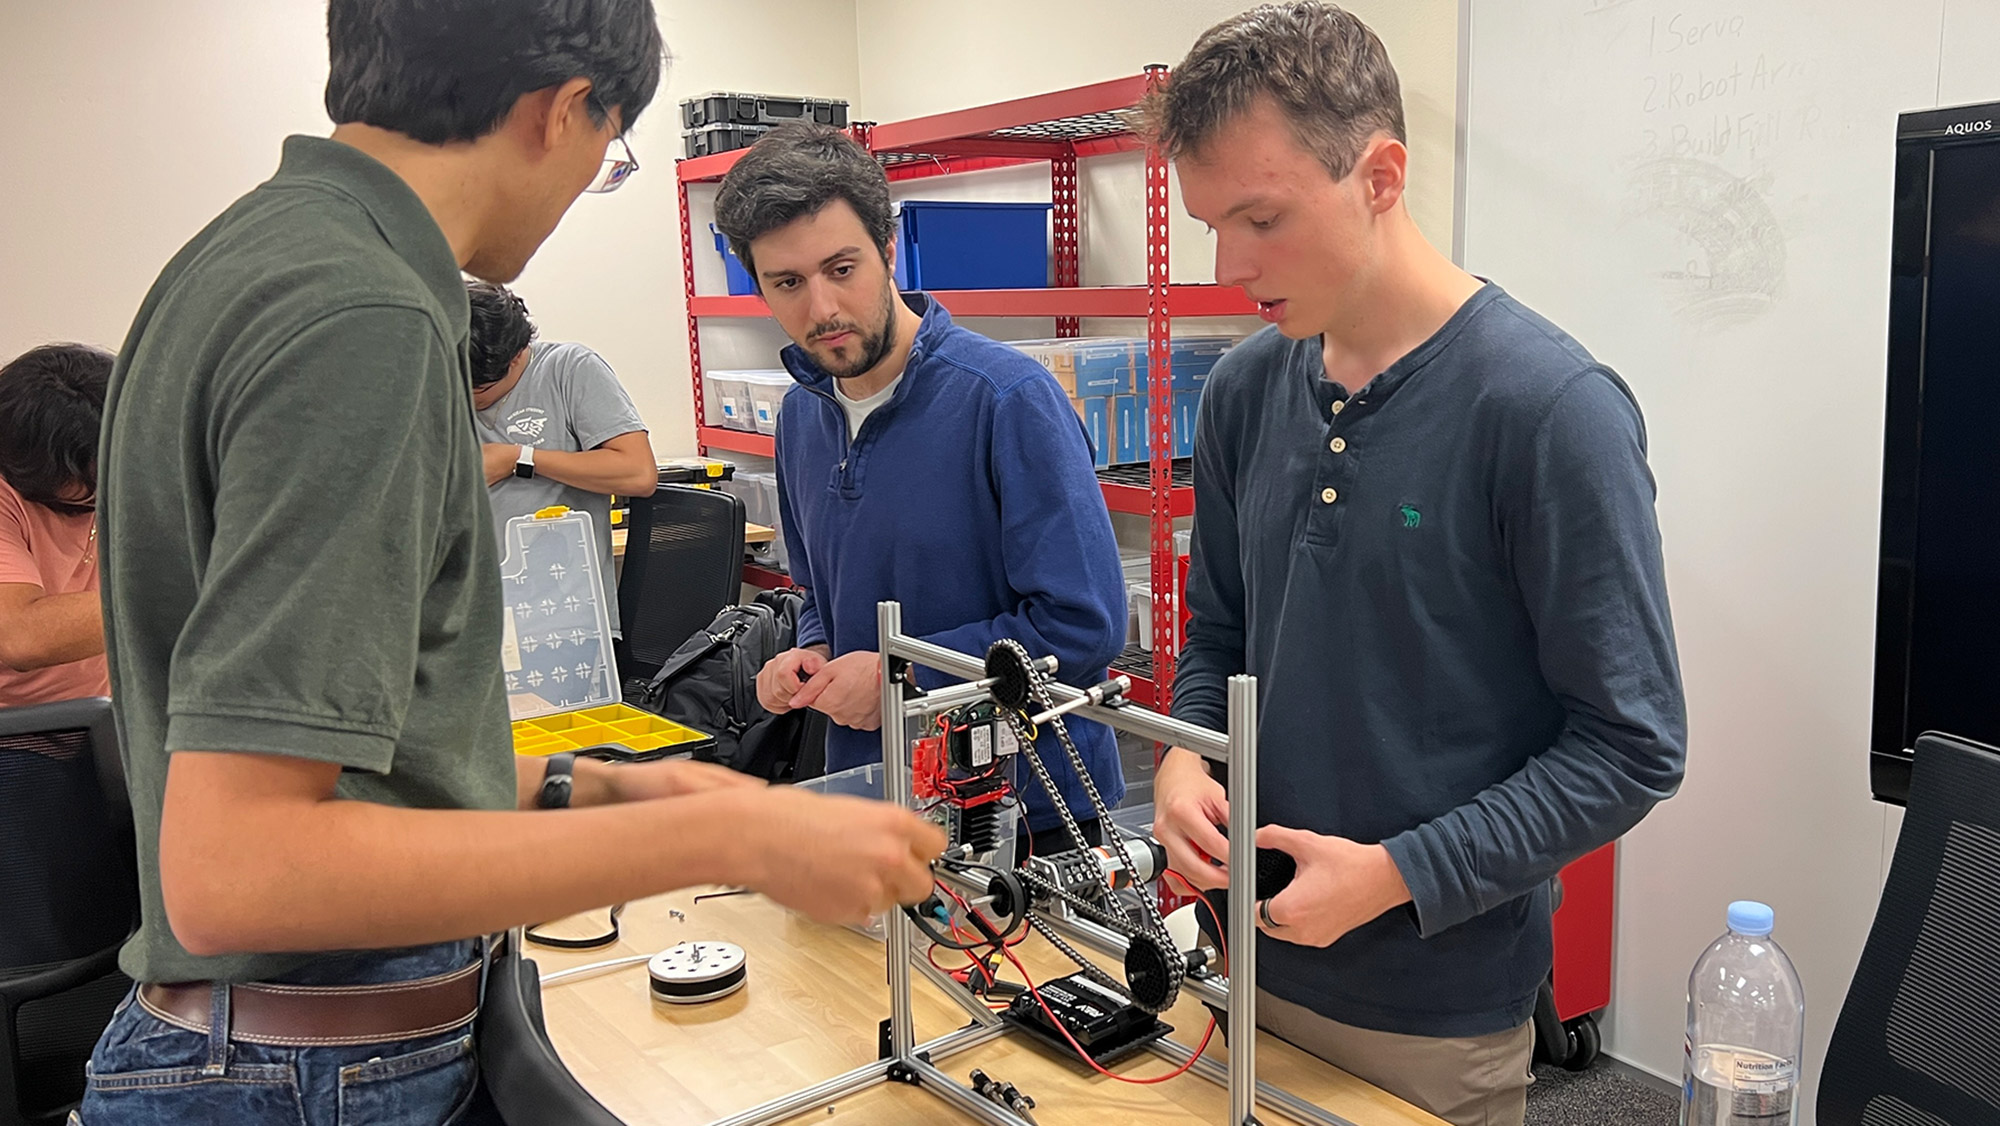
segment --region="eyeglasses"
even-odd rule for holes
[[[640,167],[622,132],[614,140],[623,153],[622,158],[607,154],[598,173],[585,189],[587,193],[604,194],[616,191]],[[608,120],[609,114],[594,92],[588,95],[592,102]]]
[[[602,194],[616,191],[640,166],[622,135],[615,139],[617,146],[623,150],[622,158],[607,154],[597,175],[585,190],[589,193]]]

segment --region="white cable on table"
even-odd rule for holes
[[[642,964],[650,961],[654,955],[643,954],[622,957],[569,968],[540,975],[540,984],[544,986],[558,983],[571,978],[584,976],[597,972],[630,965]]]

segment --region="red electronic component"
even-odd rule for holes
[[[967,797],[955,797],[951,803],[961,809],[970,809],[998,801],[1006,795],[1007,790],[1004,785],[994,787],[982,793]]]
[[[913,793],[917,799],[927,801],[938,798],[941,794],[940,784],[945,778],[945,737],[941,735],[912,741],[912,781]]]

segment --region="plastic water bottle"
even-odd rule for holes
[[[1795,1122],[1804,1029],[1804,990],[1794,964],[1771,938],[1775,914],[1767,904],[1741,900],[1728,906],[1728,932],[1711,945],[1697,962],[1689,981],[1682,1126],[1791,1126]]]

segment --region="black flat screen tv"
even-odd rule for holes
[[[1870,777],[1875,798],[1900,804],[1907,798],[1912,749],[1920,733],[1935,731],[2000,746],[2000,103],[1902,114],[1899,120],[1896,159],[1885,439]]]

